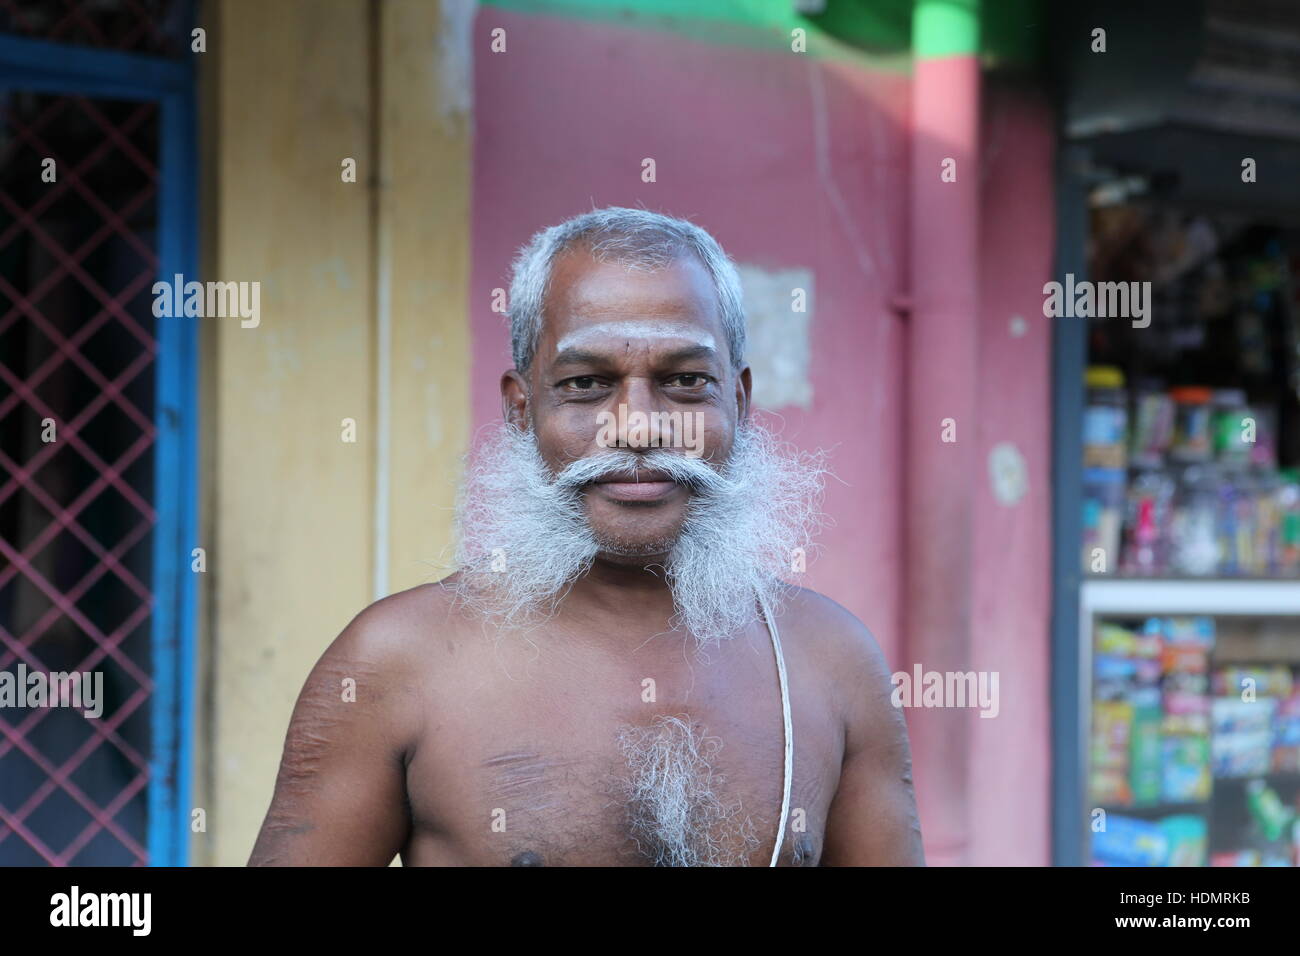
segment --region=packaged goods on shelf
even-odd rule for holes
[[[1131,398],[1131,412],[1123,409],[1129,402],[1119,369],[1099,365],[1088,369],[1089,398],[1086,410],[1083,482],[1083,565],[1086,573],[1130,576],[1247,577],[1300,576],[1300,475],[1293,469],[1278,470],[1274,410],[1249,403],[1244,389],[1185,386],[1162,391],[1154,380],[1143,380]],[[1117,430],[1131,424],[1130,434],[1121,437]]]
[[[1261,855],[1259,851],[1250,849],[1214,853],[1210,858],[1210,867],[1256,867],[1261,865]]]
[[[1123,373],[1117,368],[1106,366],[1094,366],[1086,370],[1088,402],[1084,412],[1083,427],[1084,451],[1084,468],[1124,470],[1127,459],[1127,397]]]
[[[1220,490],[1220,476],[1209,463],[1189,465],[1177,473],[1175,494],[1168,535],[1170,540],[1171,570],[1179,574],[1190,576],[1211,576],[1217,572],[1220,558],[1217,525]]]
[[[1105,865],[1138,866],[1163,866],[1168,858],[1169,846],[1168,836],[1157,823],[1112,813],[1107,815],[1104,828],[1093,834],[1092,851],[1094,859]]]
[[[1081,590],[1087,667],[1086,860],[1096,866],[1300,866],[1300,355],[1300,249],[1289,227],[1208,217],[1152,198],[1093,213],[1100,226],[1089,278],[1109,282],[1151,279],[1151,327],[1093,320],[1088,323],[1085,393],[1078,459],[1084,536],[1080,556],[1085,575],[1127,578],[1124,582],[1088,581]]]
[[[1133,722],[1133,707],[1125,701],[1102,701],[1095,704],[1090,766],[1091,770],[1090,788],[1095,801],[1103,804],[1126,806],[1132,802],[1132,793],[1129,780],[1130,740]]]
[[[1209,798],[1212,786],[1209,739],[1202,734],[1166,735],[1162,738],[1162,800],[1168,803],[1193,803],[1205,801]]]
[[[1275,790],[1262,780],[1252,780],[1247,785],[1247,804],[1252,820],[1264,840],[1270,843],[1277,843],[1289,835],[1296,813],[1285,805]]]
[[[1198,463],[1212,460],[1214,448],[1212,438],[1212,407],[1213,393],[1211,389],[1194,386],[1184,386],[1171,390],[1170,395],[1175,405],[1174,434],[1169,453],[1173,460],[1183,463]]]
[[[1159,803],[1165,792],[1163,772],[1161,717],[1160,703],[1157,695],[1153,700],[1135,705],[1132,711],[1132,725],[1130,733],[1129,774],[1129,787],[1133,804],[1139,806]]]
[[[1212,439],[1214,458],[1226,466],[1244,469],[1250,465],[1257,437],[1258,415],[1248,406],[1245,392],[1240,389],[1219,389],[1214,392],[1213,401]]]
[[[1137,629],[1110,622],[1098,624],[1095,635],[1093,720],[1089,787],[1094,802],[1117,807],[1195,803],[1207,799],[1211,785],[1209,735],[1208,658],[1214,643],[1214,625],[1208,617],[1149,618]]]
[[[1159,380],[1147,380],[1138,384],[1133,399],[1129,445],[1129,462],[1136,469],[1161,469],[1165,463],[1165,457],[1173,439],[1175,411],[1174,402]]]
[[[1300,773],[1300,690],[1296,690],[1284,699],[1279,701],[1275,716],[1272,758],[1272,771],[1276,773]]]
[[[1239,697],[1215,697],[1212,704],[1212,759],[1214,776],[1220,778],[1251,777],[1270,772],[1273,741],[1273,724],[1277,703],[1277,699],[1265,697],[1245,701]]]
[[[1278,664],[1269,666],[1227,665],[1216,668],[1213,681],[1213,692],[1219,696],[1229,696],[1245,694],[1252,696],[1289,697],[1294,689],[1293,675],[1289,666]]]
[[[1082,557],[1085,569],[1094,574],[1113,574],[1121,557],[1121,535],[1124,522],[1125,474],[1122,469],[1086,469],[1083,475],[1083,518]]]
[[[1204,818],[1189,814],[1176,814],[1154,821],[1110,813],[1105,822],[1105,828],[1093,835],[1092,852],[1094,865],[1111,866],[1199,866],[1205,863],[1207,845],[1207,828]]]
[[[1203,817],[1189,814],[1180,814],[1163,818],[1159,824],[1167,839],[1166,866],[1193,867],[1205,865],[1208,843],[1207,823]]]

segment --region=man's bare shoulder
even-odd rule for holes
[[[883,653],[874,635],[854,614],[829,597],[805,588],[792,588],[777,618],[787,656],[799,655],[834,699],[851,737],[853,727],[872,726],[889,708],[889,669]]]
[[[789,592],[777,617],[778,625],[807,646],[819,665],[831,673],[841,673],[846,666],[859,671],[864,667],[876,672],[885,666],[883,654],[873,634],[854,614],[831,598],[806,588],[794,587]]]
[[[296,721],[306,727],[365,724],[383,728],[383,737],[399,749],[407,751],[417,738],[431,702],[438,699],[437,688],[451,678],[445,674],[456,635],[463,627],[451,590],[441,582],[414,587],[376,601],[357,614],[324,651],[307,678],[296,709]],[[291,725],[289,739],[293,740],[296,728]]]
[[[457,606],[451,586],[454,576],[443,581],[415,586],[375,601],[357,614],[331,645],[330,652],[371,660],[378,666],[405,668],[418,661],[427,660],[430,654],[455,636],[465,625],[463,610]]]

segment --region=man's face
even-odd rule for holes
[[[610,444],[611,422],[618,422],[618,447],[644,452],[660,446],[676,454],[700,455],[718,469],[729,458],[737,426],[748,414],[750,370],[734,372],[711,278],[702,264],[688,255],[655,272],[631,271],[615,263],[601,263],[580,246],[561,255],[554,264],[537,351],[526,376],[510,370],[501,381],[506,418],[521,428],[532,426],[543,459],[554,474],[576,460],[606,454]],[[585,487],[583,494],[588,522],[599,540],[615,551],[643,558],[665,556],[682,529],[691,489],[643,469],[634,481],[631,473],[613,475]]]

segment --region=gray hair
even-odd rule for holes
[[[685,255],[694,255],[710,274],[717,294],[719,313],[735,369],[743,365],[745,346],[745,319],[740,280],[734,264],[714,238],[703,229],[687,221],[646,210],[623,207],[608,207],[590,211],[538,232],[520,250],[513,263],[509,307],[513,359],[518,370],[526,372],[533,359],[541,333],[544,298],[550,282],[554,261],[560,253],[575,245],[584,244],[598,261],[618,263],[632,269],[654,270],[665,267]]]

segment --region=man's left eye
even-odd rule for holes
[[[709,381],[708,377],[701,374],[693,373],[683,373],[673,376],[669,381],[670,384],[674,384],[688,388],[698,387],[705,384]]]

